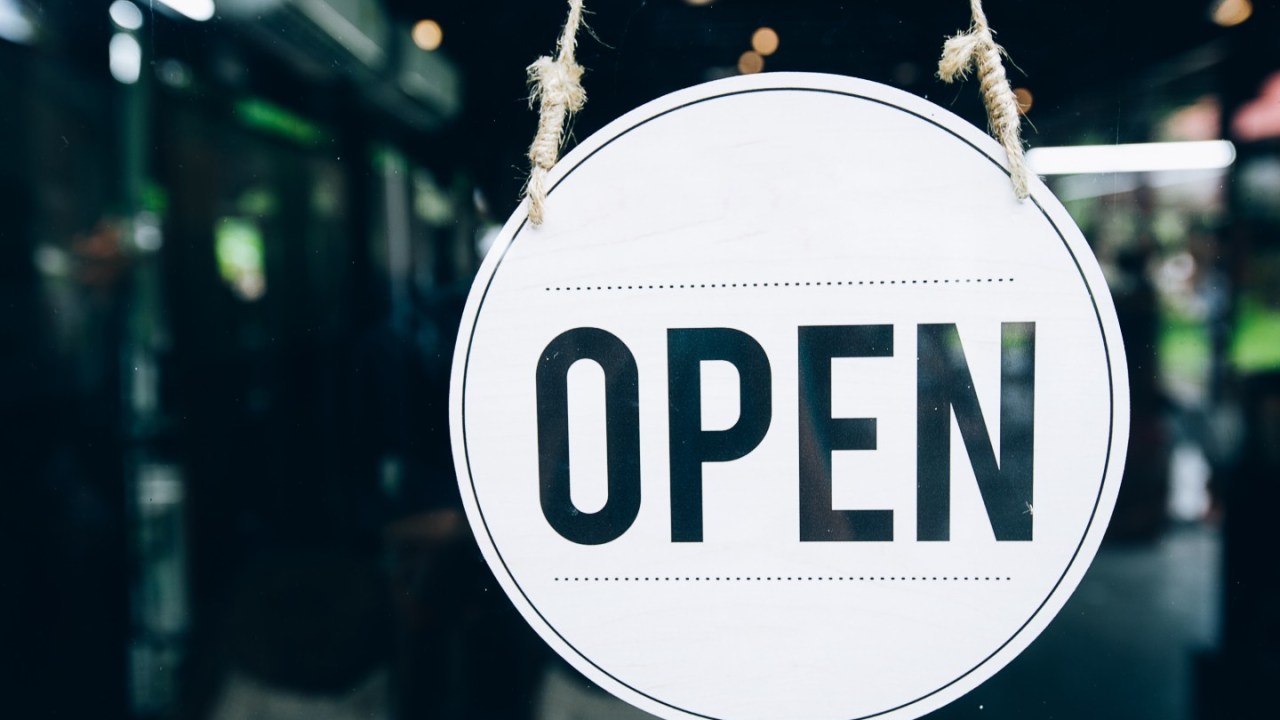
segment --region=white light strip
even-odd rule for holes
[[[201,21],[206,21],[212,18],[216,12],[213,0],[158,0],[164,5],[192,20]]]
[[[124,84],[133,84],[137,82],[140,76],[142,56],[140,44],[132,35],[122,32],[117,32],[111,38],[109,44],[109,69],[113,77],[118,81]]]
[[[115,0],[109,8],[109,14],[113,22],[123,30],[137,30],[142,27],[144,19],[141,10],[131,0]]]
[[[1211,141],[1148,143],[1119,145],[1051,147],[1034,148],[1028,151],[1027,160],[1033,172],[1039,175],[1055,175],[1219,169],[1229,167],[1237,157],[1234,146],[1229,140]]]
[[[298,7],[303,13],[332,38],[336,40],[357,58],[370,67],[375,67],[381,64],[384,56],[383,50],[374,39],[371,39],[339,12],[323,0],[298,0]]]
[[[33,42],[36,37],[36,28],[24,7],[20,5],[14,0],[0,0],[0,39],[20,44],[27,44]]]

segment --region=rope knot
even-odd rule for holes
[[[971,0],[973,22],[968,32],[958,34],[945,41],[938,72],[940,79],[949,83],[966,78],[971,69],[976,69],[991,132],[1005,149],[1008,159],[1010,176],[1016,196],[1021,200],[1029,196],[1028,174],[1020,131],[1021,120],[1017,100],[1010,86],[1002,61],[1005,50],[994,41],[994,33],[989,26],[979,0]]]
[[[542,225],[548,189],[546,185],[547,174],[557,161],[567,119],[585,106],[586,94],[581,82],[585,69],[575,61],[576,32],[582,23],[583,0],[569,0],[569,13],[558,44],[557,57],[542,56],[526,69],[530,90],[529,104],[540,103],[538,128],[528,154],[532,166],[525,193],[529,200],[529,219],[535,225]]]
[[[570,114],[581,110],[587,99],[581,80],[585,69],[573,60],[561,61],[548,56],[542,56],[527,68],[528,81],[530,85],[530,107],[539,100],[554,105],[564,105]]]

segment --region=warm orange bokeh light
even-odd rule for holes
[[[737,68],[741,74],[753,74],[761,72],[764,67],[764,58],[758,53],[754,51],[746,51],[738,58]]]
[[[768,27],[761,27],[754,32],[751,39],[751,44],[754,51],[762,56],[768,56],[774,53],[778,49],[779,43],[779,37],[776,31]]]
[[[1250,0],[1219,0],[1211,11],[1211,19],[1217,24],[1224,27],[1231,27],[1241,24],[1250,18],[1253,12],[1253,7]]]
[[[1030,90],[1026,88],[1020,87],[1013,90],[1017,103],[1019,112],[1024,115],[1028,113],[1032,107],[1034,102],[1034,97]]]
[[[417,47],[425,51],[433,51],[439,48],[443,39],[443,32],[439,23],[433,20],[425,19],[415,24],[412,30],[412,39]]]

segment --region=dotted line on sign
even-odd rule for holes
[[[654,284],[564,286],[544,286],[544,292],[564,292],[658,290],[730,289],[819,287],[901,285],[951,285],[1013,283],[1014,277],[998,277],[992,278],[915,279],[826,281],[712,283]]]
[[[801,582],[816,581],[839,582],[1002,582],[1012,581],[1012,577],[990,576],[644,576],[594,576],[566,577],[554,577],[555,582],[696,582]]]

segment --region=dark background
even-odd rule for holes
[[[535,124],[523,68],[552,49],[566,10],[563,2],[332,1],[380,19],[379,61],[363,59],[293,0],[220,0],[216,17],[199,23],[142,0],[140,29],[114,27],[105,0],[3,0],[0,4],[0,391],[0,701],[4,717],[438,717],[457,718],[570,717],[572,702],[547,690],[549,676],[605,707],[578,717],[624,713],[553,658],[514,613],[479,558],[461,515],[448,448],[447,383],[454,333],[483,238],[517,207]],[[1202,101],[1212,107],[1208,133],[1236,141],[1237,163],[1209,180],[1207,201],[1151,176],[1092,178],[1112,188],[1082,194],[1054,181],[1109,273],[1126,337],[1135,406],[1129,465],[1109,544],[1062,617],[1014,665],[939,716],[1209,718],[1275,713],[1263,696],[1280,675],[1280,583],[1272,524],[1280,467],[1280,362],[1240,360],[1280,346],[1280,325],[1252,325],[1252,307],[1280,313],[1276,184],[1257,184],[1280,155],[1275,137],[1234,137],[1230,122],[1280,68],[1280,2],[1255,0],[1244,23],[1222,27],[1213,0],[1048,3],[989,0],[985,9],[1010,57],[1011,82],[1034,93],[1024,130],[1031,147],[1167,140],[1170,118]],[[591,0],[579,51],[589,103],[573,122],[570,145],[648,99],[734,73],[756,27],[774,27],[782,41],[764,69],[855,75],[913,92],[985,127],[976,82],[947,86],[934,76],[942,40],[969,25],[966,1]],[[1203,358],[1180,376],[1171,309],[1185,299]],[[119,32],[134,36],[143,55],[137,83],[112,78],[107,47]],[[1203,503],[1189,512],[1170,512],[1170,496],[1190,457],[1201,458]],[[444,28],[438,51],[416,48],[409,28],[428,17]],[[1176,293],[1161,280],[1186,261],[1194,269]],[[411,72],[432,91],[405,89]],[[234,260],[246,244],[262,257]]]

